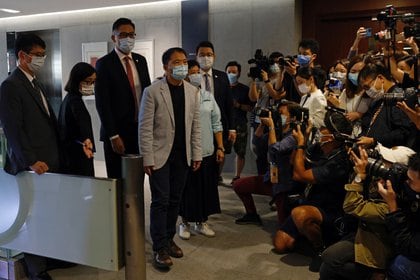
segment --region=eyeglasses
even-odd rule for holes
[[[371,87],[373,82],[376,81],[377,77],[373,79],[366,83],[363,83],[362,88],[365,90],[369,90]]]
[[[214,55],[215,54],[210,52],[206,53],[201,53],[201,52],[197,55],[200,57],[213,57]]]
[[[31,52],[29,53],[24,53],[27,55],[33,57],[33,56],[42,58],[46,57],[46,56],[45,52],[40,53],[42,52],[33,53]]]
[[[134,39],[136,37],[136,33],[132,32],[128,33],[126,32],[122,32],[118,34],[116,34],[117,37],[118,35],[118,37],[123,39],[128,37]]]

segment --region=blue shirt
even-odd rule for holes
[[[202,151],[202,156],[204,157],[212,155],[214,151],[214,133],[223,131],[221,120],[221,115],[220,110],[216,102],[214,96],[210,93],[201,88],[200,93],[201,98],[200,105],[200,113],[201,129]]]

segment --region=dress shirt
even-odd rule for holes
[[[127,71],[125,63],[126,63],[124,59],[126,56],[130,57],[129,63],[130,63],[133,74],[134,84],[136,95],[136,99],[137,97],[138,104],[140,104],[140,99],[142,90],[140,81],[139,76],[136,65],[133,60],[133,58],[131,52],[128,55],[123,53],[116,48],[115,49],[115,50],[126,73],[127,73]]]

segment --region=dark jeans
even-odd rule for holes
[[[161,168],[153,171],[149,179],[150,180],[151,194],[152,199],[150,213],[150,231],[153,244],[153,250],[157,251],[167,246],[169,241],[172,240],[176,232],[176,224],[178,216],[181,197],[186,181],[188,169],[186,158],[185,151],[179,152],[172,152],[164,166]]]
[[[320,280],[331,280],[358,279],[367,279],[373,271],[367,267],[360,264],[355,263],[354,236],[352,236],[340,241],[328,247],[322,254],[322,258],[323,262],[320,269]]]
[[[392,262],[389,268],[388,273],[388,277],[389,279],[400,280],[413,280],[420,279],[420,262],[416,262],[412,261],[404,256],[400,255],[398,255]]]
[[[272,186],[271,182],[264,182],[263,179],[264,176],[254,176],[246,177],[238,179],[234,182],[233,187],[235,192],[242,201],[246,210],[246,213],[257,213],[254,201],[252,195],[253,194],[272,196]],[[284,208],[284,204],[286,193],[280,193],[275,197],[274,201],[276,205],[279,225],[283,223],[286,217],[286,214]]]

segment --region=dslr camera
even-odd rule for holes
[[[295,121],[291,121],[290,124],[290,128],[294,130],[297,128],[297,125],[300,125],[302,133],[305,133],[306,129],[308,125],[309,117],[309,109],[300,106],[290,111],[290,118],[295,117]]]
[[[282,57],[280,57],[278,61],[279,65],[285,67],[283,66],[288,66],[288,64],[292,64],[294,63],[296,58],[297,58],[297,55],[292,55],[294,56],[289,55],[288,56]]]
[[[413,87],[412,88],[408,88],[404,90],[399,92],[385,93],[382,98],[383,98],[384,102],[385,105],[394,106],[395,106],[397,102],[407,101],[410,98],[418,94],[419,90]]]
[[[396,193],[401,193],[402,187],[407,179],[407,174],[408,168],[406,165],[399,163],[393,163],[390,167],[386,167],[380,156],[378,158],[374,158],[368,157],[368,164],[366,167],[366,173],[371,176],[379,177],[385,180],[390,180],[394,189]]]
[[[275,104],[264,108],[260,107],[256,107],[255,110],[256,117],[257,116],[261,118],[265,118],[269,117],[269,112],[271,112],[272,117],[274,120],[278,113],[278,110],[279,104]]]
[[[254,57],[248,60],[248,64],[255,64],[255,66],[251,67],[249,70],[248,76],[254,79],[258,78],[258,79],[262,80],[261,75],[261,71],[263,70],[267,72],[269,72],[270,65],[274,63],[274,62],[267,58],[263,53],[261,49],[257,49],[255,52]]]

